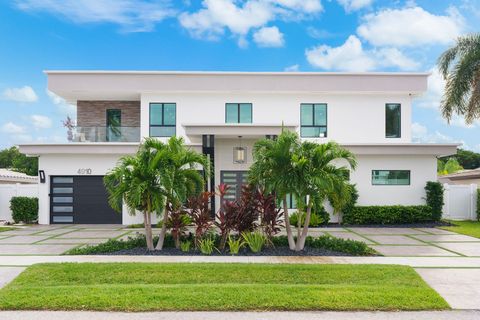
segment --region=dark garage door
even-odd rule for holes
[[[103,184],[103,176],[60,176],[51,178],[51,223],[99,224],[118,224],[122,223],[122,214],[114,211],[108,203],[107,192]]]

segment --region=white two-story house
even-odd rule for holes
[[[232,186],[230,198],[239,197],[240,185],[246,181],[248,168],[252,163],[252,145],[259,138],[275,138],[283,127],[298,132],[302,139],[323,143],[332,140],[351,150],[357,157],[359,167],[350,173],[350,181],[356,184],[359,191],[358,205],[410,205],[425,204],[425,182],[436,179],[436,157],[456,153],[457,144],[415,144],[411,139],[412,100],[426,91],[428,73],[305,73],[233,72],[81,71],[47,71],[49,90],[77,106],[77,126],[69,143],[61,143],[20,145],[20,151],[26,154],[39,157],[39,220],[40,224],[61,223],[119,223],[128,224],[141,222],[141,217],[131,217],[125,209],[122,214],[115,213],[108,205],[102,178],[122,155],[135,153],[144,136],[165,140],[174,135],[183,137],[188,145],[209,156],[215,169],[206,186],[211,191],[221,182]],[[213,208],[218,210],[218,199],[213,199]]]

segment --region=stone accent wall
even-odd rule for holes
[[[81,101],[83,100],[77,102],[77,126],[82,127],[95,127],[99,126],[102,127],[106,126],[106,109],[121,109],[121,125],[128,127],[140,127],[140,101]]]

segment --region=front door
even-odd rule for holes
[[[226,200],[236,200],[240,199],[242,186],[248,183],[248,171],[221,171],[220,173],[221,183],[230,186],[225,197]]]
[[[107,109],[106,114],[106,140],[110,142],[113,142],[120,141],[121,137],[121,110],[119,109]]]

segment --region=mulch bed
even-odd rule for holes
[[[244,248],[239,252],[238,256],[351,256],[350,254],[322,249],[305,247],[304,251],[296,252],[291,250],[287,247],[276,247],[274,248],[264,248],[260,253],[254,253]],[[137,255],[160,256],[181,256],[204,255],[198,251],[194,251],[184,252],[175,248],[165,248],[160,251],[150,251],[145,248],[138,247],[136,248],[107,253],[98,253],[98,255]],[[214,251],[211,256],[231,256],[231,254],[227,252],[222,252]]]

